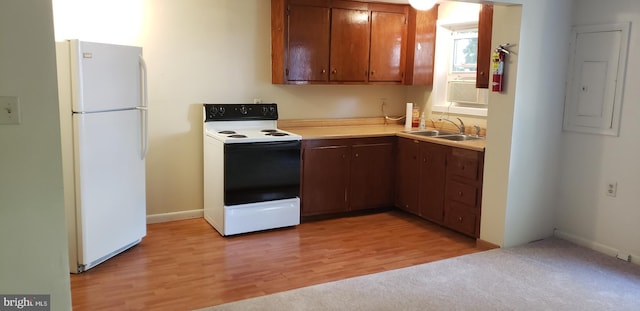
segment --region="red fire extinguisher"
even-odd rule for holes
[[[496,51],[492,53],[492,92],[502,92],[503,87],[504,67],[505,53],[497,49]]]
[[[506,48],[512,45],[508,43],[498,46],[492,54],[492,91],[497,92],[502,92],[503,88],[505,59],[506,55],[511,54],[511,52]]]

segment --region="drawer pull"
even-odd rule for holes
[[[463,217],[459,216],[461,217],[458,217],[458,220],[461,224],[463,221]]]
[[[459,197],[462,197],[463,196],[463,192],[461,191],[459,192],[458,193]]]

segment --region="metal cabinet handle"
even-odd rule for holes
[[[458,216],[458,220],[461,224],[463,220],[463,218],[461,215],[459,218]]]
[[[334,68],[331,72],[332,74],[336,74],[337,72],[336,68],[335,70]]]

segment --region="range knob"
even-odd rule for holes
[[[223,106],[219,106],[217,110],[218,110],[218,113],[221,117],[225,112],[225,108]],[[215,107],[214,108],[215,110]]]
[[[242,115],[246,115],[248,112],[248,110],[246,106],[242,105],[240,108],[240,112]]]
[[[262,109],[263,116],[264,114],[265,116],[268,115],[269,111],[268,107],[267,106],[263,106]]]
[[[208,118],[213,119],[217,114],[217,108],[214,106],[208,108]]]
[[[274,106],[270,106],[269,108],[269,112],[271,115],[275,115],[276,111],[276,108]]]

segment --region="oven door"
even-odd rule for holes
[[[224,144],[224,200],[225,206],[294,198],[298,197],[300,189],[301,141],[290,141]]]

